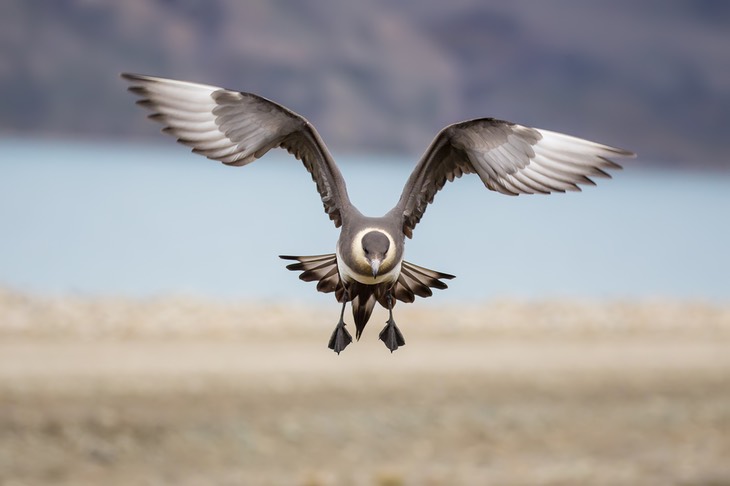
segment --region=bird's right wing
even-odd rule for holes
[[[491,118],[482,118],[449,125],[437,135],[407,181],[398,204],[393,210],[403,216],[403,231],[409,238],[435,195],[446,183],[465,174],[476,173],[488,189],[510,195],[578,191],[581,184],[594,184],[590,177],[610,177],[605,169],[621,169],[611,158],[634,157],[632,152],[559,133],[520,125]]]
[[[337,228],[342,224],[342,210],[351,205],[342,176],[320,136],[311,124],[301,116],[274,102],[253,94],[229,90],[213,86],[156,77],[125,73],[121,76],[130,83],[130,91],[142,98],[137,102],[153,111],[151,118],[165,125],[163,131],[176,137],[179,142],[192,147],[194,152],[228,165],[243,166],[262,156],[272,148],[282,147],[301,160],[315,182],[326,212]]]

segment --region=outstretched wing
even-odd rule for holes
[[[164,124],[163,131],[176,137],[179,142],[192,147],[194,152],[233,166],[243,166],[262,156],[272,148],[282,147],[301,160],[315,182],[326,212],[337,228],[342,225],[342,210],[350,204],[343,178],[321,138],[312,125],[303,117],[278,104],[257,95],[229,90],[213,86],[149,76],[125,73],[121,76],[131,84],[129,90],[142,98],[137,103],[154,111],[149,117]]]
[[[604,169],[621,169],[611,158],[636,156],[629,151],[546,130],[527,127],[493,118],[483,118],[458,123],[444,128],[435,138],[407,181],[396,209],[403,214],[403,230],[408,237],[412,237],[412,232],[436,194],[446,183],[465,174],[476,173],[488,189],[511,195],[575,191],[580,191],[579,184],[595,185],[591,177],[611,177]]]

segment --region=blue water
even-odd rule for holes
[[[302,283],[276,256],[280,254],[316,254],[333,252],[338,233],[324,213],[313,183],[300,163],[279,150],[244,168],[231,168],[190,153],[176,144],[147,145],[3,139],[0,169],[0,286],[43,293],[146,296],[168,293],[197,294],[225,298],[327,300],[333,297],[316,294],[313,284]],[[498,297],[536,298],[559,297],[604,298],[677,297],[722,301],[730,299],[730,175],[722,174],[644,171],[640,159],[626,162],[627,169],[581,193],[509,197],[485,190],[476,176],[465,177],[441,191],[406,247],[406,258],[416,264],[458,275],[433,301],[471,300]],[[339,160],[352,200],[367,214],[382,214],[393,206],[415,161],[388,157],[340,156]]]

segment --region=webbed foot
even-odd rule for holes
[[[346,330],[344,321],[340,320],[332,334],[329,341],[328,347],[334,351],[338,354],[348,346],[352,342],[352,338],[349,332]]]
[[[379,338],[384,342],[386,346],[391,352],[391,353],[400,347],[405,345],[405,341],[401,332],[398,328],[394,320],[391,317],[386,323],[386,325],[380,333]]]

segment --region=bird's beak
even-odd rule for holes
[[[381,263],[382,262],[378,259],[374,259],[370,261],[370,263],[373,277],[377,277],[379,268]]]

